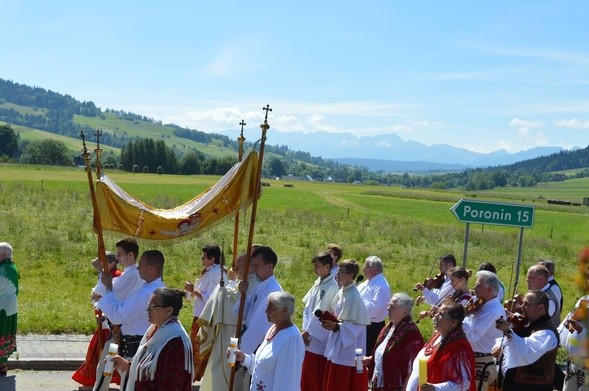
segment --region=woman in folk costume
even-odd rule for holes
[[[17,297],[19,289],[18,281],[19,277],[16,267],[12,261],[13,250],[10,244],[5,242],[0,242],[0,376],[7,376],[7,362],[9,357],[17,349],[16,342],[17,316],[18,304]]]
[[[221,270],[220,261],[221,263],[221,251],[219,247],[214,245],[208,245],[202,248],[202,253],[201,260],[203,268],[200,275],[194,283],[186,282],[185,289],[193,299],[193,320],[190,334],[192,343],[195,378],[197,381],[201,379],[204,373],[209,358],[208,354],[200,356],[200,346],[198,336],[200,325],[198,321],[207,301],[218,284],[221,278],[221,273],[224,273],[224,280],[226,280],[225,272]]]
[[[151,297],[147,308],[149,320],[152,324],[144,335],[136,354],[131,362],[117,355],[113,360],[115,367],[119,370],[128,371],[128,379],[125,391],[166,391],[170,390],[179,391],[192,391],[193,374],[192,348],[189,336],[179,322],[177,317],[182,306],[184,292],[177,289],[157,288]]]
[[[359,271],[359,267],[355,260],[344,260],[339,263],[339,269],[336,274],[337,282],[341,287],[333,301],[332,305],[335,309],[335,316],[338,320],[322,320],[322,326],[330,332],[325,353],[327,361],[323,379],[323,391],[362,391],[368,389],[368,379],[365,371],[357,372],[355,362],[355,349],[361,349],[364,355],[366,340],[366,326],[371,323],[363,301],[356,287],[355,279]]]
[[[93,386],[96,381],[99,358],[99,350],[104,348],[104,342],[108,340],[111,332],[107,321],[103,316],[101,311],[95,307],[94,312],[98,327],[93,335],[88,347],[84,363],[73,373],[72,379],[84,386]],[[91,296],[92,304],[95,304],[106,292],[106,287],[101,283],[102,267],[102,262],[96,257],[92,262],[93,267],[99,272],[97,283],[92,290]],[[118,262],[116,254],[110,251],[105,252],[109,273],[113,279],[120,276],[121,272],[117,267]],[[116,371],[112,376],[111,383],[120,384],[120,375]]]
[[[242,364],[251,374],[251,380],[250,391],[300,391],[301,370],[304,354],[304,346],[298,327],[292,323],[292,317],[294,313],[295,299],[289,292],[278,291],[270,294],[267,301],[266,314],[268,320],[272,325],[267,332],[263,341],[254,354],[245,354],[240,350],[236,350],[236,361]]]
[[[414,303],[413,299],[404,293],[395,293],[389,302],[388,308],[389,324],[382,330],[377,339],[373,355],[362,359],[369,370],[369,376],[372,386],[371,391],[399,391],[403,390],[409,377],[414,359],[422,348],[424,344],[423,338],[417,326],[411,319],[411,313]]]
[[[333,259],[330,253],[326,252],[321,252],[312,259],[313,268],[315,273],[318,277],[303,299],[305,306],[303,311],[302,336],[306,347],[305,356],[303,363],[301,381],[301,391],[321,391],[323,375],[326,363],[326,359],[324,355],[325,349],[330,332],[322,327],[319,318],[315,314],[316,311],[333,311],[331,304],[339,289],[335,279],[335,275],[331,273],[333,263]]]
[[[476,391],[475,370],[475,360],[474,353],[462,329],[462,324],[465,314],[465,310],[463,306],[451,300],[446,300],[442,305],[433,319],[435,332],[413,362],[413,366],[406,390],[413,391],[453,390],[458,391]],[[427,359],[427,380],[426,384],[419,385],[420,372],[420,359]]]

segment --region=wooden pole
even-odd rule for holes
[[[248,239],[243,276],[243,282],[247,283],[248,281],[249,266],[251,257],[251,249],[253,244],[253,240],[257,210],[257,204],[260,193],[261,185],[261,179],[265,144],[267,131],[270,127],[267,122],[268,114],[272,110],[268,104],[267,106],[262,109],[266,111],[264,123],[260,125],[262,132],[258,164],[257,170],[258,170],[255,183],[254,198],[252,204],[252,209],[249,230]],[[241,339],[241,332],[243,317],[244,306],[246,295],[247,294],[243,293],[240,296],[240,303],[235,335],[233,336]],[[232,391],[233,388],[236,366],[233,366],[231,372],[228,391]]]
[[[239,209],[235,212],[234,227],[234,233],[232,261],[232,265],[234,265],[237,257],[238,251],[239,226],[240,217],[240,213]],[[243,147],[245,139],[243,135],[243,129],[246,124],[243,119],[239,124],[241,127],[241,132],[240,136],[237,140],[239,145],[238,152],[238,161],[241,162],[243,158]]]
[[[97,233],[98,242],[97,249],[97,256],[102,264],[104,273],[109,273],[108,263],[106,258],[104,241],[97,203],[95,190],[92,175],[92,171],[90,163],[90,154],[87,149],[83,132],[81,132],[80,136],[83,142],[83,151],[81,155],[84,160],[86,169],[90,192],[93,210],[93,220],[94,228]],[[102,339],[102,322],[98,322],[97,326],[98,330],[97,340],[98,348],[98,358],[100,359],[104,342]],[[99,166],[99,153],[97,156],[97,170]],[[97,145],[97,150],[100,150],[98,143]]]

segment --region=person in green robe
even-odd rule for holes
[[[12,248],[10,244],[5,242],[0,242],[0,376],[6,376],[7,372],[7,362],[9,357],[16,349],[17,312],[18,308],[17,298],[18,292],[18,274],[17,269],[12,260]]]

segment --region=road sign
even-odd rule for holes
[[[452,212],[460,222],[469,223],[474,223],[509,226],[527,228],[532,228],[534,220],[534,207],[529,205],[500,203],[487,201],[477,201],[460,199],[451,209]]]

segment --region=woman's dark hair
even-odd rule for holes
[[[470,274],[468,271],[461,267],[453,267],[453,268],[449,270],[448,275],[451,277],[460,278],[458,279],[462,278],[468,281]]]
[[[168,307],[172,307],[173,311],[172,316],[178,316],[179,312],[183,305],[184,291],[179,289],[165,288],[162,287],[155,290],[153,294],[155,295],[160,302],[162,306]]]

